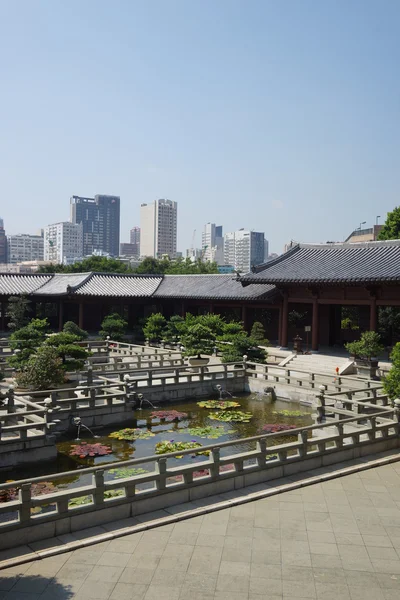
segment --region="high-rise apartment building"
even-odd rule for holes
[[[44,243],[43,236],[41,235],[18,234],[8,236],[7,241],[7,262],[13,264],[29,261],[42,261],[44,257]]]
[[[177,202],[166,199],[159,199],[150,204],[142,204],[140,211],[140,255],[159,258],[163,255],[167,255],[171,258],[175,258],[177,253]]]
[[[7,262],[7,238],[5,232],[4,226],[4,222],[2,218],[0,218],[0,264],[3,264]]]
[[[137,255],[140,255],[140,227],[134,226],[130,231],[130,244],[131,244],[137,247]]]
[[[76,224],[69,222],[61,222],[49,225],[45,228],[44,237],[44,260],[57,264],[72,264],[83,257],[83,227],[82,223]]]
[[[223,230],[222,226],[217,226],[213,223],[207,223],[204,227],[202,234],[203,259],[211,262],[215,262],[219,265],[224,265],[224,247]]]
[[[224,238],[224,257],[226,265],[233,265],[236,270],[242,273],[246,273],[250,272],[251,268],[264,262],[264,233],[240,229],[240,230],[226,234]]]
[[[73,224],[82,224],[83,232],[83,252],[84,256],[91,255],[95,252],[100,252],[115,256],[119,256],[120,228],[120,196],[97,195],[93,198],[89,198],[74,196],[70,199],[71,209],[71,217],[70,219]]]

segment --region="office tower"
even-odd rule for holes
[[[0,263],[3,264],[7,262],[7,238],[5,232],[4,226],[4,222],[2,218],[0,218]]]
[[[175,258],[177,253],[177,202],[166,199],[159,199],[150,204],[142,204],[140,211],[140,256],[149,256],[159,258],[166,254],[171,258]]]
[[[204,227],[202,237],[203,259],[207,261],[215,262],[219,265],[224,265],[224,251],[223,228],[222,226],[217,226],[213,223],[207,223]]]
[[[71,222],[74,224],[82,224],[83,232],[83,252],[84,256],[91,255],[97,252],[108,254],[112,256],[119,256],[120,228],[120,197],[116,196],[102,195],[95,195],[95,198],[89,198],[74,196],[70,199],[71,209]]]
[[[14,264],[29,261],[42,261],[44,257],[44,243],[43,236],[25,234],[9,235],[7,241],[7,263]]]
[[[53,263],[60,264],[72,264],[83,257],[83,227],[82,223],[76,224],[69,222],[61,222],[49,225],[45,228],[44,237],[44,259]]]
[[[241,229],[240,230],[226,234],[224,240],[224,257],[226,265],[233,265],[236,270],[242,273],[248,273],[252,267],[264,263],[264,233]]]
[[[138,256],[140,255],[140,227],[134,226],[130,231],[130,245],[132,245],[132,251],[133,255]]]

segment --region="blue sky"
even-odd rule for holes
[[[184,251],[191,243],[194,228],[197,242],[200,246],[202,224],[209,221],[224,225],[225,232],[241,227],[265,231],[272,251],[281,252],[286,241],[343,240],[362,220],[371,225],[400,202],[400,87],[398,69],[400,58],[400,3],[396,0],[274,1],[196,0],[0,0],[0,151],[1,213],[8,233],[33,232],[49,223],[69,218],[69,196],[108,193],[122,196],[121,241],[127,241],[129,228],[139,223],[139,205],[163,196],[178,201],[178,246]]]

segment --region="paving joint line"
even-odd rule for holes
[[[33,551],[29,554],[0,561],[0,570],[17,566],[30,562],[48,558],[106,541],[111,541],[135,533],[139,533],[165,525],[172,524],[195,517],[255,501],[323,482],[339,478],[343,476],[394,463],[400,461],[400,454],[397,454],[365,462],[322,474],[291,482],[275,487],[241,496],[168,516],[164,516],[154,520],[119,529],[115,531],[97,535],[81,540],[73,541],[44,550]]]

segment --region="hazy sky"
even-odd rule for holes
[[[108,193],[122,196],[121,241],[128,241],[128,230],[139,223],[139,205],[163,196],[178,201],[178,246],[182,251],[191,245],[193,230],[197,229],[196,242],[200,246],[202,226],[208,221],[223,224],[225,232],[242,227],[265,231],[271,251],[280,252],[289,239],[304,241],[342,240],[364,220],[369,226],[400,202],[400,80],[400,0],[240,0],[0,0],[0,177],[1,193],[0,214],[9,233],[30,233],[52,222],[69,219],[69,196]]]

